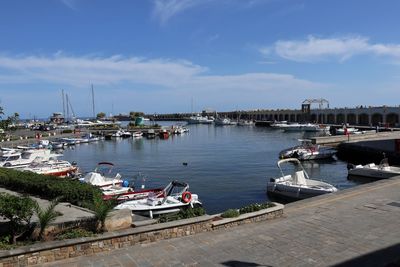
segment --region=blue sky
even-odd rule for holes
[[[28,1],[10,0],[0,2],[0,103],[7,115],[17,112],[24,118],[47,117],[53,112],[62,110],[61,88],[68,94],[76,116],[92,115],[90,88],[92,83],[95,90],[96,111],[116,114],[137,111],[152,113],[188,112],[195,111],[210,108],[220,111],[257,109],[298,108],[305,98],[324,98],[329,100],[331,107],[353,107],[359,105],[399,105],[400,89],[400,37],[398,33],[400,2],[395,0],[376,1],[368,0],[123,0],[116,1],[72,0],[48,0]]]

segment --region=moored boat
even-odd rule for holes
[[[272,178],[267,182],[267,193],[274,196],[277,196],[293,200],[298,200],[316,196],[328,193],[332,193],[337,191],[337,188],[332,185],[328,183],[316,180],[310,179],[307,173],[304,169],[299,160],[294,158],[289,158],[278,161],[277,165],[280,171],[281,175],[280,177]],[[300,168],[291,174],[285,176],[281,166],[284,163],[293,163]]]
[[[192,208],[196,206],[201,206],[202,204],[199,200],[197,194],[192,194],[188,191],[189,185],[185,183],[176,181],[172,181],[163,189],[161,193],[157,194],[155,193],[149,194],[147,198],[143,199],[127,201],[120,204],[115,207],[115,209],[128,209],[132,211],[132,213],[138,214],[147,215],[151,218],[155,215],[177,212],[185,208]]]
[[[349,177],[353,176],[366,177],[376,179],[387,179],[395,176],[399,176],[400,174],[400,167],[392,166],[389,165],[388,160],[389,159],[385,158],[380,162],[379,166],[372,163],[364,165],[355,165],[349,164],[348,167],[349,168],[348,173]]]
[[[300,145],[283,150],[279,154],[279,158],[283,159],[288,158],[296,158],[300,160],[312,160],[325,159],[332,158],[337,152],[334,148],[313,144],[312,144],[311,140],[305,139],[298,139],[301,143]]]

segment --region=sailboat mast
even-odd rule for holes
[[[94,120],[96,118],[95,113],[95,108],[94,93],[93,84],[91,85],[92,93],[92,102],[93,116]]]
[[[68,94],[66,94],[66,117],[69,122],[69,101]]]
[[[64,91],[62,88],[62,99],[63,113],[64,118],[66,119],[65,116],[66,116],[65,111],[65,103],[64,99],[65,101]]]

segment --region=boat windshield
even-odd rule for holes
[[[9,161],[18,160],[20,156],[18,155],[5,155],[1,157],[0,161],[5,162],[5,161]]]
[[[382,159],[379,165],[381,167],[388,167],[389,166],[388,159],[389,158],[386,158]]]

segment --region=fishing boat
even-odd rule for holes
[[[283,159],[288,158],[296,158],[300,160],[310,160],[327,159],[332,158],[337,152],[334,148],[313,144],[312,144],[311,140],[307,139],[299,139],[300,145],[283,150],[279,154],[279,158]]]
[[[364,165],[355,165],[349,164],[348,167],[349,168],[348,173],[349,177],[351,176],[355,176],[366,177],[376,179],[387,179],[395,176],[399,176],[400,174],[400,167],[392,166],[389,165],[388,160],[387,158],[383,158],[379,165],[372,163]]]
[[[332,193],[337,191],[337,188],[332,185],[328,183],[316,180],[310,179],[307,173],[304,169],[299,160],[294,158],[290,158],[277,161],[277,165],[280,171],[281,175],[280,177],[272,178],[267,182],[267,193],[271,195],[296,200],[304,199],[328,193]],[[291,174],[285,175],[282,169],[281,165],[285,163],[294,163],[298,170]]]
[[[152,193],[148,195],[146,199],[133,200],[124,202],[116,206],[115,209],[128,209],[132,211],[132,213],[137,214],[148,215],[151,219],[155,215],[177,212],[185,208],[191,208],[203,205],[199,200],[197,194],[192,194],[188,191],[189,185],[185,183],[176,181],[172,181],[163,189],[161,193]]]

